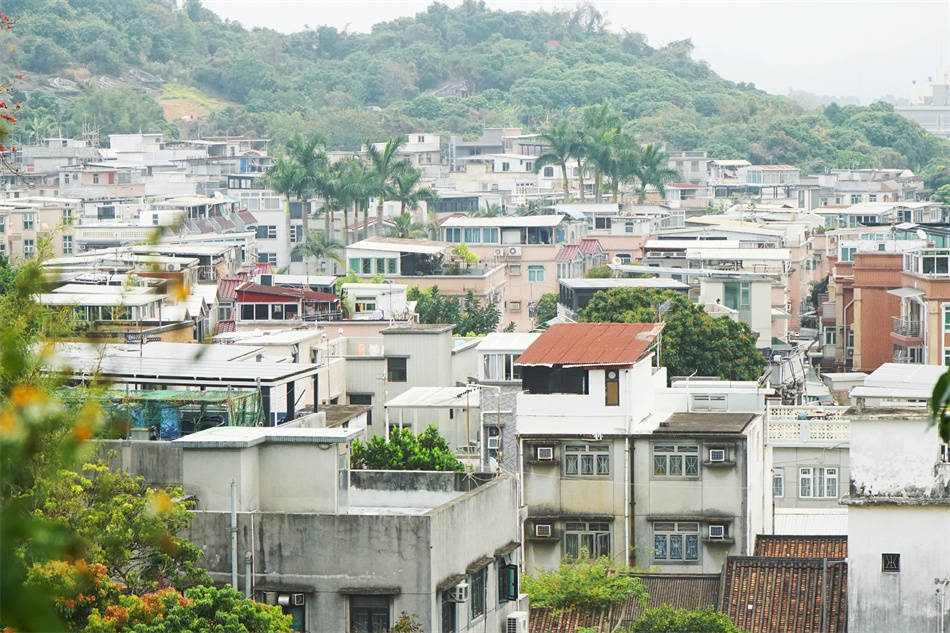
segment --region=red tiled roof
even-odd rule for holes
[[[214,233],[215,231],[213,226],[209,220],[205,218],[198,218],[194,220],[194,223],[199,232],[203,234],[208,233]]]
[[[555,261],[572,261],[577,255],[581,253],[581,248],[577,245],[568,245],[564,244],[559,248],[554,257]]]
[[[847,536],[810,536],[788,535],[761,535],[757,536],[754,555],[764,557],[797,558],[819,558],[842,559],[847,557]]]
[[[551,607],[544,608],[532,608],[529,612],[529,633],[575,633],[579,627],[592,627],[600,633],[609,633],[612,629],[608,610],[603,610],[592,612],[576,610],[561,610]]]
[[[235,227],[235,225],[232,221],[228,219],[223,216],[215,216],[213,219],[222,230],[230,229]]]
[[[580,244],[580,250],[585,254],[591,254],[603,249],[602,245],[597,238],[582,238]]]
[[[219,320],[216,325],[215,333],[218,334],[236,331],[236,325],[234,320]]]
[[[336,302],[339,298],[333,294],[297,289],[246,282],[238,286],[235,290],[238,299],[241,300],[244,294],[259,294],[286,298],[291,299],[307,299],[328,302]]]
[[[628,365],[638,361],[656,341],[663,327],[663,323],[572,323],[552,325],[514,362],[519,365]]]
[[[438,219],[438,224],[441,225],[446,221],[452,218],[463,217],[468,217],[466,213],[456,212],[451,214],[444,217]]]
[[[256,262],[255,264],[254,273],[258,275],[263,274],[270,274],[272,269],[271,264],[267,262]]]
[[[805,558],[728,557],[724,574],[721,611],[725,613],[737,627],[750,633],[821,633],[822,604],[822,559]],[[827,567],[826,607],[827,633],[844,633],[847,629],[847,565],[830,563]]]
[[[224,278],[219,280],[217,295],[219,299],[236,299],[235,289],[246,280],[239,277],[237,278]]]
[[[254,215],[250,212],[245,209],[237,212],[237,216],[245,226],[250,225],[254,225],[258,224],[258,221]]]

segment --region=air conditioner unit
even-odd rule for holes
[[[528,612],[518,611],[520,612],[513,612],[507,616],[506,621],[505,629],[504,633],[528,633]]]
[[[725,526],[720,524],[709,525],[709,538],[714,539],[721,539],[725,537]]]
[[[723,449],[709,449],[709,462],[724,462],[726,458],[726,451]]]
[[[293,606],[303,606],[305,603],[305,595],[302,593],[293,593],[292,596],[292,601]]]
[[[540,537],[547,538],[552,536],[552,524],[535,524],[535,536]]]
[[[470,597],[470,587],[468,583],[463,581],[454,587],[449,592],[449,599],[451,602],[462,603],[467,602]]]
[[[554,447],[538,447],[536,450],[537,460],[554,460]]]
[[[487,448],[490,450],[497,450],[500,445],[500,437],[496,436],[488,437],[487,444]]]
[[[516,246],[512,246],[507,248],[507,255],[514,257],[520,257],[522,253],[521,247]]]
[[[494,251],[494,256],[499,257],[503,257],[505,254],[505,249],[503,248],[495,248]]]

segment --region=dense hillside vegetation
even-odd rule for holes
[[[607,102],[625,118],[625,129],[643,142],[662,141],[672,148],[706,148],[716,157],[745,157],[753,161],[792,163],[809,170],[839,166],[904,166],[920,168],[950,155],[950,145],[932,137],[882,103],[866,107],[832,105],[807,112],[790,99],[719,78],[705,63],[692,59],[688,40],[653,49],[641,34],[609,32],[604,17],[588,4],[569,12],[496,12],[473,0],[453,9],[437,3],[419,15],[376,25],[371,34],[349,34],[330,27],[310,28],[289,36],[264,29],[249,30],[220,18],[193,0],[177,11],[172,0],[5,0],[3,11],[20,17],[12,62],[27,72],[20,89],[37,89],[26,101],[21,136],[59,130],[72,135],[94,123],[105,133],[165,125],[161,103],[183,131],[269,134],[279,141],[298,131],[319,131],[335,146],[356,147],[367,137],[378,139],[413,129],[474,135],[485,125],[517,125],[540,130],[587,104]],[[78,91],[52,93],[52,76],[78,81]],[[179,115],[190,107],[203,117],[196,123],[182,123]]]

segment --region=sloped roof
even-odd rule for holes
[[[258,221],[254,215],[249,211],[245,209],[237,212],[237,216],[245,226],[250,225],[254,225],[258,224]]]
[[[645,607],[637,599],[629,599],[620,604],[615,610],[613,621],[614,626],[630,627],[636,619],[641,617],[646,609],[652,609],[664,605],[693,610],[709,608],[716,608],[718,604],[721,574],[636,573],[632,575],[640,581],[649,595]]]
[[[750,633],[772,633],[776,631],[787,633],[820,633],[822,629],[822,610],[821,606],[823,565],[822,559],[808,558],[728,557],[726,565],[720,610],[726,614],[737,627]],[[830,563],[827,567],[826,607],[827,613],[827,633],[844,633],[847,629],[847,565]]]
[[[236,294],[235,289],[246,280],[239,278],[224,278],[219,280],[218,287],[218,297],[221,299],[236,299]]]
[[[608,633],[612,630],[609,610],[592,611],[569,610],[565,611],[550,607],[544,608],[532,608],[529,612],[529,633],[576,633],[579,627],[592,627],[600,633]]]
[[[756,537],[755,555],[765,557],[800,558],[819,558],[842,559],[847,557],[847,536],[810,536],[788,535],[760,535]]]
[[[234,320],[220,320],[216,322],[215,334],[219,334],[232,332],[236,332],[236,325]]]
[[[194,224],[201,234],[207,233],[211,233],[215,232],[214,227],[208,219],[204,218],[199,218],[194,220]]]
[[[335,302],[339,299],[336,295],[325,293],[299,289],[266,285],[249,282],[245,283],[235,288],[235,294],[248,293],[262,294],[291,299],[308,299],[320,301]]]
[[[571,261],[577,257],[582,252],[580,246],[576,245],[561,245],[554,257],[555,261]]]
[[[213,216],[213,219],[218,226],[223,230],[234,228],[235,224],[227,218],[223,216]]]
[[[604,250],[602,245],[597,238],[586,237],[581,239],[580,246],[581,253],[590,254]]]
[[[628,365],[637,362],[656,341],[663,327],[663,323],[573,323],[552,325],[514,362],[519,365]]]

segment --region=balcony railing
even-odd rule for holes
[[[895,317],[891,317],[892,323],[892,332],[898,335],[908,337],[921,337],[923,328],[921,320],[894,316]]]
[[[769,444],[777,445],[812,446],[837,446],[848,443],[850,437],[850,423],[841,417],[848,407],[840,406],[779,406],[769,406],[767,414],[768,422],[767,435]]]
[[[896,363],[917,364],[921,364],[925,362],[925,348],[921,346],[907,347],[899,346],[895,346],[892,361]]]

